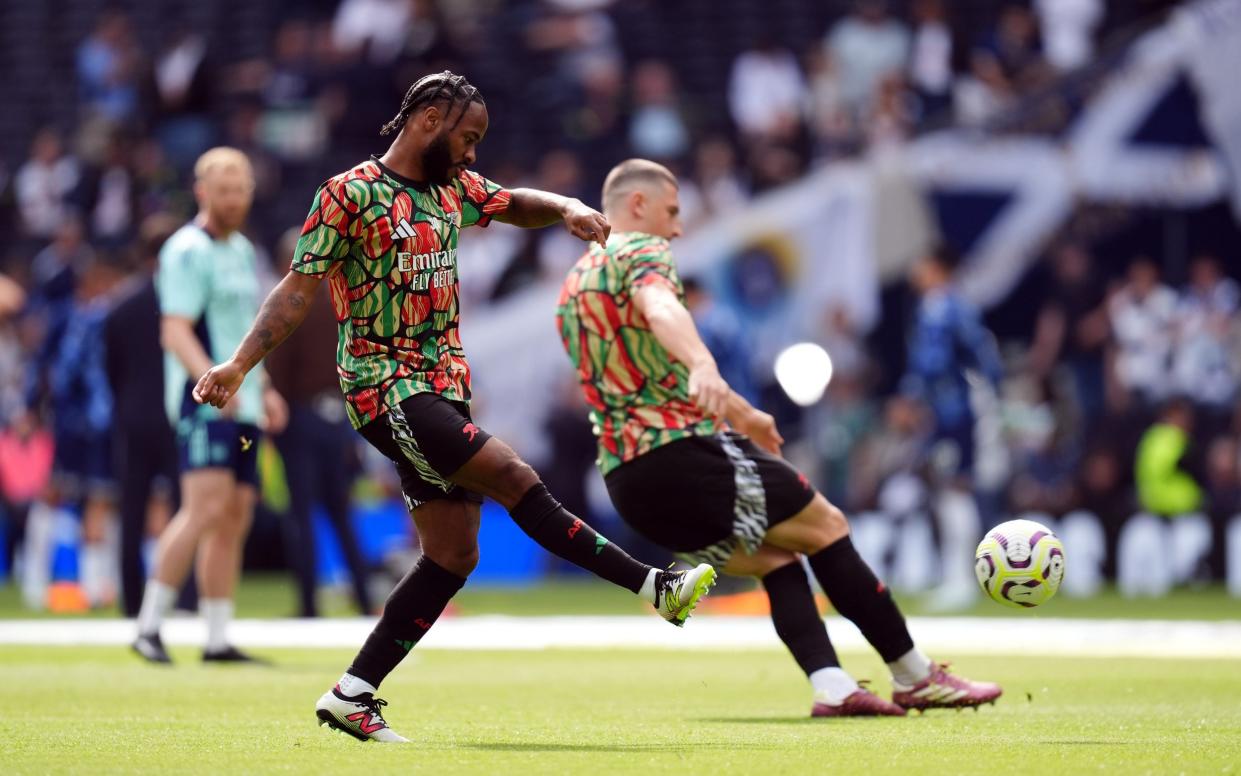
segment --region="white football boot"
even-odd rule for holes
[[[337,685],[320,697],[316,705],[316,713],[320,726],[326,724],[332,729],[346,733],[362,741],[374,741],[382,743],[407,743],[409,740],[397,734],[389,728],[382,715],[381,708],[387,705],[386,701],[376,698],[369,692],[350,697],[341,694]]]
[[[700,564],[693,569],[678,572],[666,571],[660,572],[655,584],[655,598],[654,607],[661,617],[678,627],[682,627],[701,598],[707,594],[716,581],[716,573],[713,567],[708,564]]]

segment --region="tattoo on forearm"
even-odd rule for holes
[[[269,297],[263,305],[250,334],[242,344],[241,352],[246,363],[251,366],[260,361],[286,338],[302,321],[306,312],[307,300],[299,291],[282,292],[278,288]]]

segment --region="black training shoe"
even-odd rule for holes
[[[131,649],[149,663],[158,664],[171,664],[172,661],[163,644],[159,632],[152,634],[140,634],[136,640],[131,644]]]
[[[210,651],[204,650],[202,657],[204,662],[241,663],[266,666],[271,665],[271,661],[248,654],[231,645],[222,649]]]

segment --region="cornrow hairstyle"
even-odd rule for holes
[[[452,115],[454,108],[459,104],[463,105],[451,128],[456,126],[465,114],[470,104],[474,103],[485,104],[479,90],[468,82],[465,77],[446,70],[441,72],[425,76],[411,85],[403,100],[399,111],[395,117],[381,128],[380,134],[385,136],[401,130],[414,110],[441,102],[446,102],[448,106],[445,116],[445,120]]]

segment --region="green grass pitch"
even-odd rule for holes
[[[1002,681],[1007,692],[997,705],[974,712],[937,711],[902,719],[810,720],[808,690],[790,658],[778,651],[547,650],[535,652],[415,651],[382,687],[392,728],[414,740],[411,746],[364,744],[315,725],[313,702],[352,657],[346,650],[255,650],[277,661],[273,668],[201,666],[193,649],[173,649],[176,668],[148,667],[120,647],[0,647],[0,681],[5,689],[0,720],[0,770],[8,774],[99,773],[567,773],[856,774],[893,773],[1111,773],[1241,773],[1241,661],[988,657],[959,660],[963,674]],[[887,693],[886,671],[873,655],[849,655],[843,661],[856,676],[876,678],[875,689]]]

